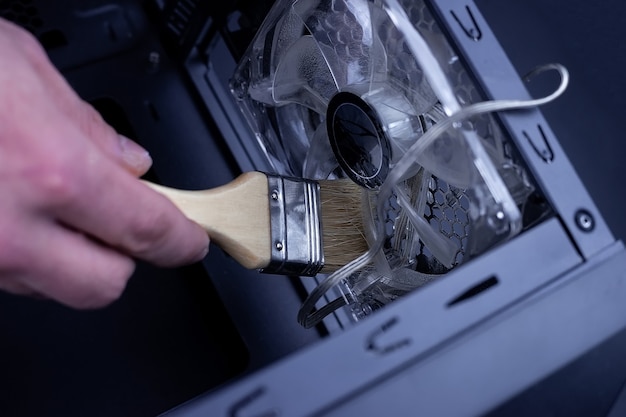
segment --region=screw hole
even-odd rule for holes
[[[577,225],[582,231],[587,232],[591,232],[595,226],[595,222],[594,218],[590,212],[584,209],[581,209],[576,212],[575,216],[575,220]]]

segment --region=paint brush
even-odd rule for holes
[[[230,183],[210,190],[190,191],[175,189],[149,183],[146,183],[154,189],[167,197],[189,218],[202,226],[214,242],[244,267],[274,274],[311,276],[321,272],[325,273],[332,272],[365,252],[367,248],[361,212],[363,189],[348,179],[318,181],[269,175],[259,172],[249,172],[241,175]]]

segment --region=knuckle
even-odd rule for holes
[[[42,205],[46,207],[67,207],[77,201],[80,197],[80,183],[81,175],[76,175],[76,169],[69,164],[56,163],[51,160],[43,166],[31,173],[31,184],[36,194],[41,200]]]
[[[153,258],[152,253],[165,245],[169,237],[169,231],[173,225],[171,218],[163,212],[155,212],[157,211],[141,216],[136,222],[131,232],[127,235],[129,240],[126,245],[133,253],[134,255],[144,259],[146,258],[150,259]]]

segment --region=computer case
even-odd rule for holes
[[[545,107],[497,114],[550,208],[550,215],[520,234],[450,271],[444,277],[356,320],[344,308],[308,330],[296,322],[298,308],[320,279],[262,275],[242,268],[215,246],[200,264],[168,271],[140,263],[122,299],[101,311],[79,312],[45,301],[1,295],[2,328],[0,415],[144,415],[191,416],[406,415],[621,415],[626,406],[621,392],[626,379],[626,362],[620,358],[625,342],[626,253],[620,240],[626,235],[620,190],[623,174],[620,117],[624,47],[619,44],[621,3],[590,6],[582,2],[518,2],[429,0],[425,3],[486,99],[530,98],[545,94],[554,80],[525,84],[520,76],[537,65],[559,61],[573,74],[566,94]],[[242,171],[273,169],[231,91],[233,73],[274,2],[215,3],[195,0],[73,1],[0,0],[0,14],[34,33],[73,88],[119,131],[146,146],[155,161],[149,179],[174,187],[189,189],[211,188],[226,183]]]

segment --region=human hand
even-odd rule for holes
[[[147,152],[131,141],[119,135],[105,123],[94,109],[78,97],[51,64],[42,48],[30,34],[0,18],[0,289],[19,294],[44,296],[76,308],[93,308],[103,306],[119,297],[134,269],[134,257],[162,266],[173,266],[200,260],[208,250],[208,237],[200,227],[187,219],[166,199],[136,179],[148,170],[152,162]]]

